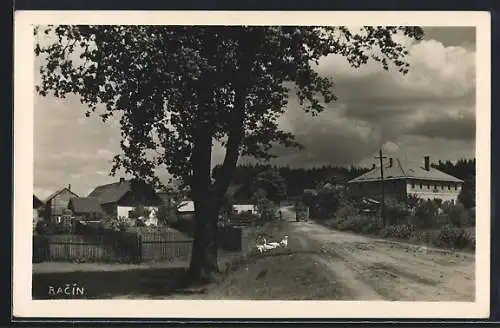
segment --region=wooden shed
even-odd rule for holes
[[[71,191],[71,185],[68,185],[68,187],[63,188],[55,192],[48,197],[44,202],[42,213],[43,218],[48,221],[53,223],[57,223],[64,213],[68,208],[69,201],[74,198],[80,197],[75,193]]]

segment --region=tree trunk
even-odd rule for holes
[[[212,279],[214,274],[218,272],[217,253],[217,224],[219,205],[214,193],[211,189],[211,162],[212,134],[208,126],[200,125],[196,133],[192,157],[193,173],[193,179],[191,183],[195,208],[195,226],[190,265],[188,272],[188,280],[203,281]]]
[[[195,233],[189,270],[188,273],[189,278],[198,281],[209,281],[213,279],[214,275],[219,272],[218,263],[217,225],[218,209],[216,205],[208,201],[209,198],[207,194],[207,200],[202,200],[195,202]]]

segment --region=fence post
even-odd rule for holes
[[[138,263],[141,263],[142,261],[142,235],[140,233],[136,233],[137,246],[137,250],[138,254],[137,255],[137,259]]]

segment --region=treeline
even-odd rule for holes
[[[461,194],[459,196],[459,201],[467,208],[475,206],[475,195],[476,185],[475,181],[476,171],[476,162],[475,158],[473,159],[459,159],[455,164],[450,161],[443,161],[439,160],[438,163],[433,163],[431,166],[443,172],[463,180],[464,184]]]
[[[310,168],[291,168],[288,166],[277,166],[261,164],[247,164],[243,165],[238,165],[235,172],[233,180],[233,184],[251,184],[253,180],[261,172],[271,169],[278,171],[280,176],[285,180],[287,196],[297,196],[302,195],[304,189],[312,189],[317,188],[319,184],[322,184],[327,182],[344,184],[348,181],[368,171],[369,168],[358,167],[354,166],[349,167],[325,166]],[[215,177],[220,166],[216,166],[213,170],[213,176]]]

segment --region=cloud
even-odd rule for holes
[[[475,117],[471,115],[465,115],[457,117],[449,116],[443,116],[417,123],[412,127],[408,133],[408,135],[417,135],[426,136],[432,138],[442,138],[469,141],[474,141],[476,129]]]
[[[279,148],[272,151],[280,156],[274,163],[296,167],[307,167],[332,164],[337,165],[365,164],[370,166],[380,147],[392,155],[418,161],[425,155],[445,160],[474,156],[475,144],[475,47],[470,47],[465,43],[476,42],[468,33],[460,42],[460,30],[448,29],[431,29],[426,39],[420,42],[414,42],[401,38],[409,50],[410,72],[404,76],[395,70],[384,71],[378,63],[371,63],[359,69],[351,69],[344,58],[337,56],[330,56],[322,60],[317,68],[322,75],[333,77],[338,100],[317,117],[312,117],[301,110],[295,96],[291,93],[287,112],[280,119],[280,126],[296,135],[297,140],[306,147],[301,151]],[[86,109],[75,96],[64,99],[44,98],[36,96],[35,101],[35,141],[35,192],[43,197],[60,188],[70,184],[77,193],[85,195],[98,185],[118,180],[108,176],[113,155],[120,152],[119,144],[120,138],[119,121],[115,118],[104,124],[96,116],[84,117]],[[214,144],[212,163],[220,163],[224,155],[224,148]],[[159,168],[158,172],[165,181],[169,176],[164,168]],[[249,161],[249,158],[241,158],[240,163]]]

